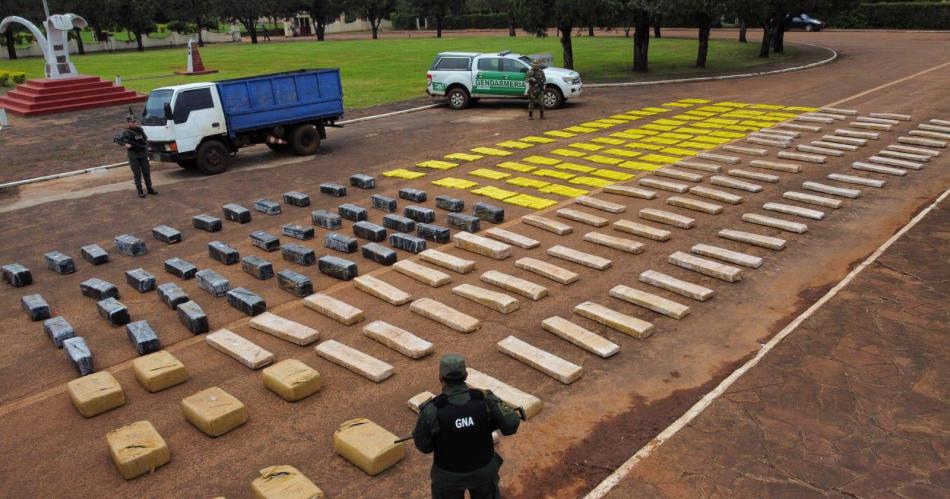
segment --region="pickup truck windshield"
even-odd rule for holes
[[[164,114],[164,105],[171,102],[174,92],[173,90],[156,90],[151,92],[146,103],[142,121],[142,125],[151,126],[164,125],[166,121]]]

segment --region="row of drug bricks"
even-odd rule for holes
[[[341,430],[359,428],[368,433],[375,446],[364,443],[357,450],[338,445],[338,451],[370,474],[378,473],[399,461],[404,451],[394,443],[394,435],[366,420],[353,420],[342,424]],[[296,400],[319,390],[319,373],[292,358],[263,370],[264,384],[289,400]],[[570,383],[580,375],[580,367],[512,336],[498,343],[499,350],[565,383]],[[392,366],[332,340],[318,345],[317,351],[328,359],[377,382],[392,374]],[[619,351],[616,344],[568,320],[555,316],[543,321],[543,328],[597,355],[608,357]],[[375,321],[363,328],[365,334],[412,358],[420,358],[433,350],[431,344],[407,331],[381,321]],[[652,333],[652,325],[589,300],[575,307],[575,312],[623,333],[642,339]],[[657,295],[620,284],[610,291],[611,296],[678,319],[690,312],[688,307]],[[254,369],[269,364],[274,356],[246,340],[226,330],[208,336],[223,335],[212,344]],[[478,328],[479,320],[430,299],[419,299],[410,304],[419,313],[460,331],[471,332]],[[269,313],[251,320],[254,327],[302,345],[315,341],[318,332]],[[677,251],[668,259],[672,264],[729,282],[737,280],[742,274],[737,268]],[[533,415],[542,407],[539,399],[473,369],[472,384],[493,389],[506,400]],[[649,269],[641,275],[641,281],[671,292],[702,301],[712,297],[712,290]],[[306,299],[307,306],[345,324],[354,324],[364,319],[362,311],[331,297],[318,294]],[[547,294],[547,287],[495,271],[487,271],[481,280],[533,299],[540,299]],[[509,313],[517,309],[517,299],[467,284],[453,290],[499,312]],[[474,236],[463,235],[455,240],[458,247],[497,259],[507,259],[511,248],[499,242]],[[694,253],[750,268],[758,268],[762,263],[761,258],[700,243],[692,248]],[[410,302],[411,296],[376,277],[356,281],[358,287],[396,306]],[[570,270],[543,262],[521,259],[515,265],[566,285],[578,278]],[[609,260],[558,245],[548,249],[548,255],[600,269],[608,268]],[[475,262],[434,250],[422,255],[422,260],[462,273],[473,271]],[[531,215],[522,218],[524,223],[562,235],[572,233],[573,227],[553,219]],[[540,243],[513,231],[494,227],[488,234],[525,248],[536,248]],[[626,206],[591,197],[577,199],[578,204],[611,213],[622,213]],[[560,217],[599,227],[606,225],[594,215],[563,208],[555,213]],[[419,266],[413,270],[419,279],[437,288],[451,280],[450,275],[438,276],[438,271]],[[781,249],[785,243],[777,238],[745,233],[745,237],[735,239],[771,249]],[[641,188],[615,186],[605,191],[614,194],[652,199],[657,194]],[[606,235],[613,241],[605,246],[632,253],[642,252],[642,244]],[[238,401],[212,387],[211,400],[229,400],[236,407],[244,408]],[[424,391],[409,402],[415,409],[432,396]],[[235,423],[217,425],[218,431],[226,431],[247,419],[245,410]],[[281,381],[274,371],[294,372],[300,379]],[[590,232],[583,239],[598,244],[596,232]],[[724,230],[720,235],[731,238],[741,232]],[[618,220],[614,228],[629,227],[629,221]],[[183,410],[190,421],[189,410],[183,400]],[[829,194],[851,198],[843,192]],[[826,207],[834,198],[823,198]],[[295,394],[288,385],[300,388]],[[357,454],[347,457],[351,449]],[[681,229],[689,227],[670,224]]]

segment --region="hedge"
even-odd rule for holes
[[[831,28],[878,28],[901,29],[935,29],[946,30],[950,24],[950,2],[906,2],[892,3],[864,3],[853,9],[826,16],[828,19],[818,18],[826,21]]]
[[[447,30],[470,29],[505,29],[509,27],[507,14],[467,14],[469,15],[449,16],[444,17],[442,28]],[[416,16],[412,14],[394,13],[391,17],[394,29],[401,30],[416,30]],[[428,26],[430,30],[435,30],[435,19],[430,17],[428,20]]]

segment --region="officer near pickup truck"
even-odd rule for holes
[[[540,115],[540,119],[544,119],[544,110],[543,95],[546,83],[544,71],[539,60],[533,60],[529,71],[525,74],[525,80],[527,84],[528,110],[529,120],[533,118],[533,110],[537,108]]]
[[[417,449],[424,453],[435,453],[431,473],[431,492],[434,499],[462,499],[467,489],[472,499],[500,499],[499,472],[503,459],[495,452],[492,434],[497,428],[505,436],[516,434],[520,423],[519,415],[509,406],[489,391],[471,389],[465,382],[467,374],[464,358],[456,354],[446,354],[440,360],[439,371],[443,392],[422,406],[412,437]]]
[[[132,171],[139,198],[144,198],[146,193],[154,195],[159,194],[153,189],[150,174],[150,168],[148,156],[148,145],[146,136],[135,115],[131,111],[126,119],[128,127],[115,138],[115,142],[125,147],[127,151],[129,165]],[[144,192],[142,185],[143,179],[145,186]]]

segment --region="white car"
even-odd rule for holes
[[[439,53],[427,73],[427,81],[426,92],[431,96],[445,96],[450,107],[461,110],[480,98],[525,98],[527,91],[525,76],[529,69],[532,61],[531,57],[504,51],[499,53],[447,52]],[[546,86],[543,97],[545,108],[551,109],[560,107],[564,102],[581,94],[583,85],[580,75],[576,71],[552,67],[544,67]]]

